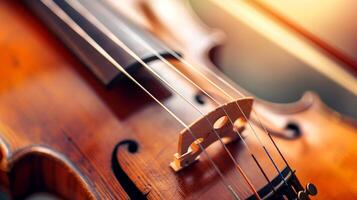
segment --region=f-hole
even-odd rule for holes
[[[112,161],[112,169],[115,176],[117,180],[121,185],[131,199],[145,200],[147,199],[146,194],[144,194],[139,190],[135,184],[126,173],[122,168],[118,159],[118,158],[117,154],[120,146],[127,145],[127,150],[131,153],[135,153],[138,151],[139,145],[133,140],[123,140],[116,145],[114,149],[113,148],[111,163]]]

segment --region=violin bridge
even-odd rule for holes
[[[245,115],[248,119],[252,110],[253,98],[242,98],[223,105],[210,112],[205,116],[195,121],[187,128],[180,132],[178,143],[178,151],[174,155],[174,160],[170,164],[171,168],[176,172],[190,165],[198,160],[199,156],[202,152],[200,145],[205,149],[218,140],[217,134],[223,139],[227,138],[233,141],[239,138],[239,135],[244,129],[246,121]],[[196,139],[192,138],[193,133]],[[208,119],[210,123],[206,120]]]

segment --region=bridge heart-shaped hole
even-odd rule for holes
[[[223,127],[228,123],[229,119],[227,116],[223,116],[219,118],[218,118],[213,125],[213,128],[217,130],[222,128]]]
[[[242,129],[245,125],[247,121],[246,122],[245,118],[240,117],[238,118],[234,121],[234,123],[233,130],[237,132],[238,131]]]

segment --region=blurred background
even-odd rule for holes
[[[225,42],[214,57],[216,64],[231,78],[248,91],[263,99],[274,102],[284,103],[296,101],[302,96],[305,91],[314,91],[320,96],[322,100],[332,108],[347,116],[357,119],[357,87],[356,83],[357,37],[357,14],[354,10],[357,6],[357,1],[344,0],[316,1],[301,0],[297,1],[272,0],[247,1],[250,7],[243,7],[239,0],[227,0],[220,6],[213,0],[190,0],[193,9],[203,22],[214,28],[221,29],[226,35]],[[312,54],[308,53],[309,49],[302,49],[299,45],[295,45],[296,41],[281,36],[278,31],[287,33],[328,58],[349,75],[352,81],[347,83],[347,78],[343,76],[337,77],[339,73],[332,71],[329,64]],[[298,32],[307,32],[334,50],[334,54],[342,55],[346,62],[337,59]],[[246,18],[246,11],[259,13],[249,17],[250,22]],[[255,18],[263,17],[262,23],[256,23]],[[339,79],[342,83],[346,83],[344,86],[336,82],[334,78]],[[309,63],[315,59],[319,66]],[[288,24],[280,21],[277,17],[283,18]],[[227,9],[231,9],[233,13],[228,12]],[[273,22],[277,27],[271,26]],[[328,75],[323,74],[324,69]]]

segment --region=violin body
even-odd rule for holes
[[[230,195],[204,156],[200,158],[198,162],[179,172],[172,170],[169,165],[177,148],[178,136],[182,128],[171,116],[144,93],[134,84],[127,80],[120,81],[116,86],[109,89],[103,86],[93,74],[30,12],[19,2],[1,1],[0,6],[0,23],[3,28],[0,33],[0,133],[1,139],[0,184],[13,199],[23,198],[34,192],[45,191],[56,194],[65,199],[199,199],[231,199]],[[289,106],[297,112],[292,112],[288,109],[271,116],[273,120],[284,121],[286,116],[302,125],[299,137],[289,140],[282,138],[274,138],[283,154],[296,173],[302,183],[313,182],[319,190],[318,199],[357,199],[357,185],[353,183],[357,178],[357,132],[355,124],[346,120],[323,105],[316,96],[311,95],[302,100],[305,109],[295,109],[301,104]],[[252,194],[241,177],[236,177],[235,167],[216,142],[206,150],[230,181],[234,182],[241,198],[249,198]],[[263,188],[266,184],[261,175],[256,175],[257,168],[252,161],[248,162],[249,154],[243,147],[242,142],[238,140],[227,145],[239,163],[257,188]],[[157,81],[143,74],[143,83],[147,83],[166,105],[188,119],[193,118],[189,106],[178,103],[177,96],[167,92],[165,88],[159,87]],[[267,171],[269,178],[274,179],[277,175],[255,139],[247,134],[247,128],[243,135]],[[273,146],[263,130],[253,124],[269,150],[274,151]],[[283,161],[276,152],[273,156],[281,171],[285,166]],[[186,86],[182,92],[195,94],[197,90]],[[202,106],[209,110],[216,108],[209,103],[203,105],[197,102],[197,106]],[[163,63],[153,61],[150,65],[160,67]],[[181,65],[175,60],[171,60],[175,66]]]

